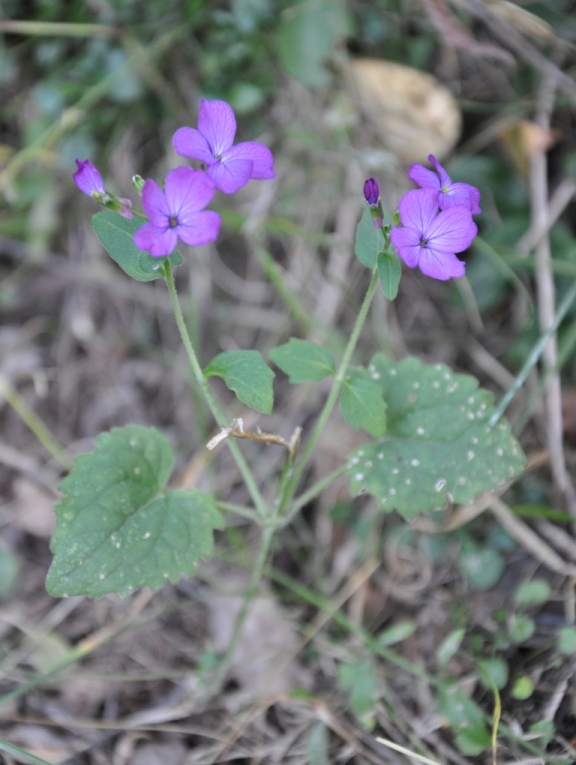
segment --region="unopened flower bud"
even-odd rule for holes
[[[364,196],[367,202],[370,206],[377,205],[379,198],[379,187],[377,182],[375,178],[370,178],[364,182]]]
[[[132,183],[140,195],[141,195],[143,187],[144,187],[145,181],[140,175],[137,174],[132,177]]]

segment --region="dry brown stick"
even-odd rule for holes
[[[549,378],[546,388],[546,418],[547,444],[550,455],[551,468],[555,483],[564,497],[570,512],[576,519],[576,494],[566,468],[563,444],[563,435],[560,376],[555,370],[558,358],[557,339],[554,334],[543,351],[543,362],[545,371],[549,372]],[[551,251],[549,235],[541,236],[535,248],[537,300],[540,328],[543,333],[551,326],[555,317],[555,289],[554,278],[551,267]],[[548,202],[547,159],[545,148],[530,154],[530,195],[532,220],[535,229],[545,231],[548,218]],[[536,121],[542,131],[549,132],[555,93],[554,83],[549,78],[545,78],[542,83],[536,117]]]

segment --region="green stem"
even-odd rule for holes
[[[499,421],[511,400],[523,384],[532,368],[536,365],[548,342],[559,326],[572,304],[576,297],[576,282],[564,298],[551,325],[540,338],[533,348],[520,372],[505,395],[502,399],[489,421],[488,425],[493,426]]]
[[[14,745],[3,739],[0,739],[0,750],[5,752],[19,762],[22,761],[27,763],[31,763],[31,765],[52,765],[48,761],[36,756],[29,752]]]
[[[176,321],[189,361],[193,374],[218,425],[226,428],[227,422],[214,397],[200,366],[189,335],[178,298],[170,263],[166,259],[164,273]],[[234,458],[260,517],[265,518],[267,514],[267,508],[261,493],[251,472],[242,454],[233,439],[229,438],[227,443]]]
[[[343,465],[321,479],[298,497],[292,502],[290,510],[290,515],[286,518],[285,523],[289,523],[294,514],[313,499],[335,480],[347,471],[347,466]]]
[[[282,513],[293,495],[306,466],[308,460],[321,433],[329,418],[336,403],[346,376],[349,365],[363,326],[375,291],[378,283],[378,271],[374,270],[373,274],[352,332],[333,382],[332,388],[327,399],[314,429],[298,462],[281,498],[279,512]]]
[[[241,516],[251,520],[257,524],[262,525],[261,519],[254,510],[246,507],[220,501],[216,501],[216,507],[220,510]]]

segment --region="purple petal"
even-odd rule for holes
[[[167,173],[165,184],[165,193],[170,216],[177,217],[180,223],[187,214],[201,210],[210,202],[214,195],[214,184],[205,172],[185,166],[181,166]]]
[[[424,166],[420,164],[413,164],[408,171],[408,178],[421,187],[424,188],[430,187],[440,191],[440,182],[437,175],[431,170],[424,168]]]
[[[429,246],[422,249],[419,261],[419,269],[426,275],[433,278],[444,281],[453,278],[458,278],[464,275],[465,271],[465,263],[461,261],[453,254],[447,254],[443,252],[438,252],[433,248]]]
[[[163,228],[168,225],[168,220],[171,214],[167,202],[164,192],[160,188],[152,179],[147,179],[142,189],[142,204],[151,224],[157,227]]]
[[[427,235],[428,229],[438,212],[438,204],[437,200],[438,194],[436,189],[426,188],[409,191],[402,197],[399,203],[399,213],[402,224],[406,227],[415,229],[423,236]]]
[[[262,144],[255,142],[244,142],[238,144],[227,151],[222,158],[223,163],[227,164],[232,160],[251,160],[253,164],[250,178],[255,179],[269,179],[274,178],[276,174],[273,169],[273,164],[274,160],[270,149]]]
[[[177,226],[174,230],[181,239],[187,244],[191,246],[199,246],[216,240],[218,236],[221,223],[221,218],[219,214],[213,211],[203,211],[192,213],[186,218],[186,222]]]
[[[207,140],[196,128],[182,127],[176,131],[172,139],[173,146],[179,155],[198,160],[207,165],[214,163],[216,160],[211,151]]]
[[[105,194],[105,189],[102,177],[90,160],[83,160],[75,159],[78,170],[73,175],[73,179],[78,188],[84,193],[89,196],[94,192]]]
[[[429,227],[426,233],[426,238],[428,246],[440,254],[444,253],[449,255],[466,250],[470,245],[477,233],[477,227],[472,219],[470,210],[463,206],[457,206],[440,212]]]
[[[452,183],[446,190],[442,190],[438,198],[440,209],[445,210],[457,205],[462,205],[468,207],[473,215],[482,213],[479,205],[480,197],[480,193],[478,189],[470,184],[462,183]]]
[[[122,217],[129,220],[133,218],[132,205],[131,199],[123,198],[119,198],[118,201],[120,204],[120,208],[118,212]]]
[[[403,228],[395,227],[391,229],[390,236],[392,242],[395,246],[404,262],[411,268],[417,267],[422,249],[420,242],[421,236],[417,230],[412,228]]]
[[[377,182],[375,178],[371,177],[365,181],[363,189],[364,197],[367,203],[372,206],[377,204],[379,197],[379,187]]]
[[[212,154],[217,158],[221,157],[233,144],[236,131],[236,122],[233,110],[230,105],[223,101],[218,100],[210,101],[201,98],[198,121],[198,130],[206,140]]]
[[[137,247],[142,250],[147,251],[154,257],[160,257],[170,255],[176,247],[177,241],[177,236],[174,228],[170,228],[169,226],[161,227],[156,226],[151,223],[147,223],[134,233],[134,241]]]
[[[438,173],[440,177],[440,187],[449,186],[452,182],[450,178],[444,169],[436,159],[433,155],[429,155],[428,159],[430,163],[434,166]]]
[[[224,162],[218,162],[208,167],[206,172],[213,181],[215,186],[225,194],[229,194],[233,193],[243,186],[250,180],[252,172],[253,164],[252,160],[242,159],[234,159]]]

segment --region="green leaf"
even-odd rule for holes
[[[367,376],[364,370],[353,370],[344,381],[340,397],[340,408],[347,423],[356,429],[364,429],[377,438],[386,432],[386,403],[383,398],[383,392],[381,386]]]
[[[142,587],[157,589],[167,581],[176,582],[182,574],[192,576],[199,558],[211,556],[213,546],[213,528],[222,528],[222,520],[211,496],[201,491],[166,490],[173,460],[169,441],[156,430],[138,425],[129,425],[97,436],[94,452],[77,457],[73,471],[59,484],[64,496],[54,505],[58,523],[51,546],[55,556],[48,575],[47,588],[52,595],[60,597],[84,594],[94,598],[113,593],[125,596]]]
[[[176,250],[167,258],[154,258],[147,252],[138,249],[134,243],[133,236],[136,231],[144,225],[145,221],[136,217],[130,220],[125,219],[115,212],[107,211],[94,214],[91,220],[92,226],[100,241],[113,260],[118,264],[127,275],[138,281],[150,281],[163,277],[163,264],[168,259],[173,267],[181,265],[183,261],[180,253]]]
[[[560,629],[558,639],[558,648],[561,653],[566,654],[572,654],[576,653],[576,627],[572,626],[565,626]]]
[[[266,414],[272,412],[273,402],[273,389],[272,382],[275,375],[264,361],[260,352],[253,350],[233,350],[220,353],[210,362],[204,371],[205,377],[216,376],[222,378],[229,389],[235,392],[239,400],[251,408]]]
[[[520,615],[514,614],[510,620],[508,630],[511,640],[516,643],[521,643],[526,641],[534,634],[535,626],[533,619],[525,615]]]
[[[417,626],[415,622],[406,620],[407,621],[401,621],[381,632],[376,639],[379,647],[386,647],[398,643],[412,635],[416,629]]]
[[[505,686],[508,681],[509,670],[507,662],[503,659],[496,657],[478,661],[478,667],[480,676],[480,680],[483,686],[490,690],[492,689],[492,682],[499,691]]]
[[[378,381],[388,406],[387,415],[388,427],[385,437],[357,449],[349,455],[349,469],[352,493],[366,491],[377,499],[383,510],[397,509],[406,519],[443,506],[450,502],[469,503],[482,493],[518,475],[524,468],[525,458],[506,421],[502,421],[494,427],[489,427],[488,420],[494,410],[492,393],[479,389],[477,381],[470,376],[455,374],[444,364],[425,365],[415,358],[407,358],[396,365],[379,353],[368,367],[372,380]]]
[[[437,658],[439,663],[442,667],[446,666],[452,657],[457,653],[465,634],[465,628],[460,628],[449,633],[439,646],[437,652]]]
[[[377,695],[378,687],[374,668],[370,659],[357,662],[339,664],[339,684],[342,689],[349,691],[349,698],[350,708],[356,716],[362,717],[373,709]]]
[[[473,588],[481,591],[490,589],[498,582],[503,572],[505,565],[505,561],[502,555],[496,549],[489,547],[478,547],[475,545],[463,545],[459,555],[459,563],[462,571]]]
[[[334,358],[331,353],[315,343],[297,338],[290,338],[288,343],[271,349],[268,354],[270,360],[289,376],[290,383],[298,383],[304,381],[318,381],[335,372]]]
[[[519,586],[515,593],[515,598],[517,603],[526,606],[530,606],[539,605],[546,602],[551,594],[550,586],[546,580],[536,578]]]
[[[526,700],[531,696],[534,690],[534,683],[528,676],[524,675],[517,678],[514,683],[511,692],[512,697],[519,700]]]
[[[401,273],[401,263],[397,254],[389,251],[383,251],[378,254],[377,260],[379,280],[386,298],[392,302],[397,296]]]
[[[336,40],[346,37],[349,24],[345,0],[303,0],[294,4],[283,11],[276,39],[276,45],[282,65],[289,75],[309,86],[322,88],[330,83],[330,75],[323,65],[329,58]]]
[[[364,265],[373,270],[377,265],[379,253],[383,250],[384,244],[384,238],[381,230],[375,227],[369,209],[366,208],[357,227],[355,245],[355,254]]]
[[[18,579],[18,571],[19,569],[17,557],[10,551],[0,548],[0,599],[4,598],[11,594],[16,587]]]
[[[490,735],[484,724],[484,717],[482,712],[475,702],[471,699],[455,684],[448,682],[439,688],[439,712],[447,721],[456,734],[456,743],[465,754],[477,754],[490,744]]]

